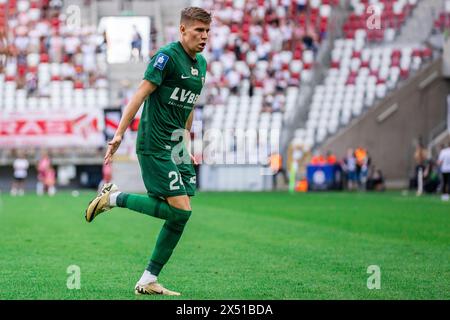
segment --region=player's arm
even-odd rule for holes
[[[114,137],[108,144],[108,148],[104,160],[105,164],[109,163],[113,155],[117,150],[122,140],[124,134],[126,130],[129,126],[131,122],[134,118],[140,107],[144,101],[157,87],[156,85],[151,82],[146,80],[142,80],[137,90],[125,108],[119,124],[118,128],[115,133]]]

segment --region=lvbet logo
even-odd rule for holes
[[[191,92],[190,90],[181,89],[177,87],[173,90],[173,91],[170,97],[170,99],[177,101],[183,102],[187,102],[189,104],[194,104],[198,101],[199,95]]]

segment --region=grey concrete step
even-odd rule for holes
[[[444,0],[423,0],[418,2],[417,7],[415,8],[411,17],[409,17],[405,24],[401,29],[400,34],[396,40],[396,43],[425,42],[432,31],[434,20],[439,12],[444,6]]]

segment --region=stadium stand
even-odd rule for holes
[[[307,119],[304,125],[296,130],[291,145],[298,145],[308,150],[317,146],[328,137],[349,124],[352,118],[360,117],[380,99],[384,98],[392,90],[398,87],[400,82],[407,79],[426,62],[432,59],[433,52],[428,46],[421,44],[391,44],[401,27],[411,14],[416,5],[417,1],[365,1],[352,0],[352,10],[343,26],[343,37],[334,41],[334,47],[331,53],[331,63],[324,81],[315,88]],[[379,12],[381,19],[380,29],[371,29],[367,21],[368,15]],[[380,9],[368,10],[369,4]]]
[[[398,34],[401,27],[416,5],[418,0],[378,0],[374,1],[362,0],[351,0],[351,6],[353,10],[342,28],[346,39],[355,39],[357,33],[365,33],[367,42],[376,43],[393,41]],[[379,21],[379,26],[375,24]]]
[[[224,151],[230,151],[236,148],[233,136],[238,129],[281,129],[283,121],[283,114],[295,107],[299,85],[310,80],[312,75],[312,69],[318,47],[327,34],[327,30],[333,6],[337,5],[338,1],[316,0],[302,3],[295,1],[257,1],[228,0],[224,1],[201,1],[201,5],[215,12],[208,49],[205,53],[209,62],[209,68],[207,76],[206,100],[204,114],[205,127],[223,130],[223,135],[229,135]],[[254,149],[248,151],[253,155],[257,154],[256,144],[249,143]],[[198,1],[193,1],[192,5],[199,5]]]
[[[446,1],[445,5],[442,11],[440,12],[439,12],[438,16],[434,22],[434,33],[443,33],[446,31],[450,31],[450,1]]]
[[[73,26],[63,20],[67,17],[62,12],[62,3],[57,1],[41,0],[30,1],[14,0],[7,1],[1,0],[0,12],[7,11],[7,21],[4,14],[0,13],[0,24],[7,28],[8,40],[13,49],[13,56],[8,58],[5,69],[4,74],[0,74],[0,110],[11,111],[42,110],[64,110],[74,108],[102,108],[109,104],[108,91],[107,68],[103,36],[96,33],[95,26]]]
[[[374,105],[376,99],[383,99],[390,90],[394,89],[402,79],[408,78],[411,71],[415,71],[419,69],[424,60],[430,59],[432,53],[429,48],[415,47],[403,47],[367,48],[358,51],[358,42],[350,39],[336,41],[333,53],[333,62],[324,83],[316,87],[305,128],[298,129],[295,134],[298,141],[305,141],[307,145],[312,146],[323,141],[328,135],[336,132],[340,126],[346,126],[353,117],[358,117],[367,109]]]

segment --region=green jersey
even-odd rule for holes
[[[198,53],[195,60],[187,54],[180,42],[173,42],[161,48],[152,58],[144,75],[144,79],[155,84],[157,88],[145,101],[139,126],[136,149],[138,154],[170,154],[173,147],[181,141],[180,129],[185,129],[187,120],[198,99],[205,81],[207,63],[204,57]]]

